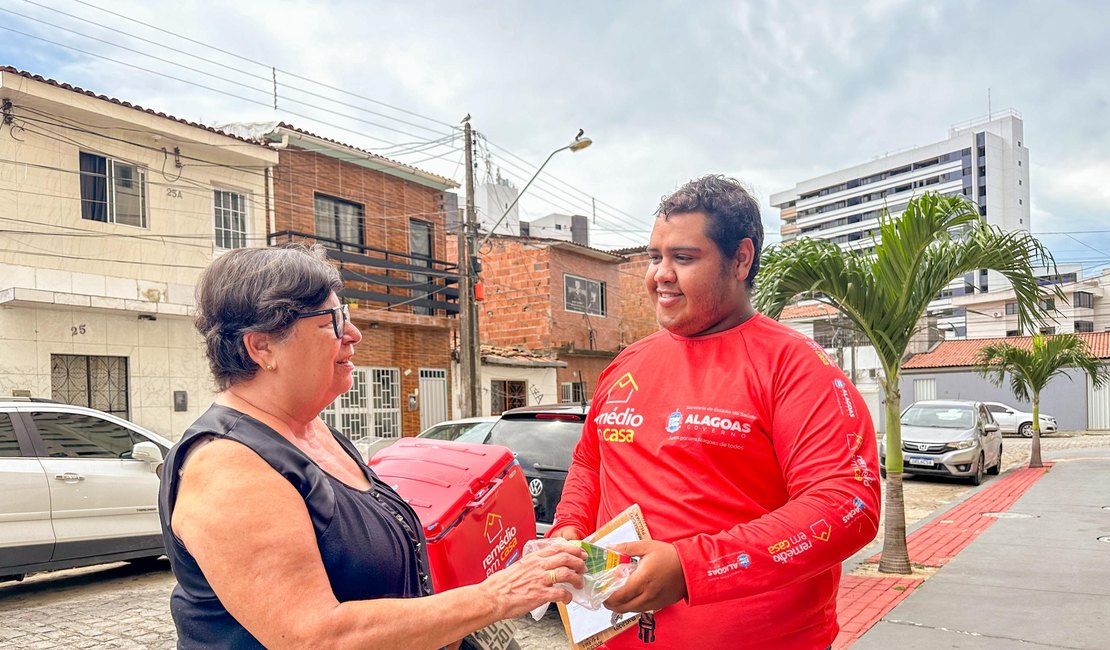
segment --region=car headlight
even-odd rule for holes
[[[953,448],[958,450],[963,449],[968,449],[973,447],[976,445],[976,441],[971,439],[965,439],[950,443]]]

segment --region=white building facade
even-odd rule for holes
[[[505,179],[498,177],[494,180],[478,185],[475,189],[475,211],[479,230],[484,233],[492,232],[498,234],[520,236],[520,229],[519,206],[516,202],[519,194],[517,188]],[[503,214],[505,218],[497,223]]]
[[[583,215],[576,215],[553,213],[524,223],[522,227],[521,235],[539,238],[554,239],[576,243],[585,246],[589,246],[589,219]]]
[[[49,398],[111,412],[175,440],[211,401],[214,391],[199,335],[192,326],[195,285],[202,270],[221,252],[235,247],[264,245],[267,232],[267,174],[278,158],[274,151],[207,128],[7,68],[0,68],[0,89],[4,126],[0,131],[0,228],[5,230],[0,247],[0,394]]]
[[[772,195],[770,204],[780,209],[783,242],[806,236],[828,240],[865,254],[872,250],[879,233],[879,217],[885,212],[901,214],[909,200],[926,192],[965,196],[979,206],[979,212],[988,223],[1009,231],[1030,229],[1028,149],[1024,146],[1023,123],[1019,114],[1013,110],[952,127],[946,140],[881,157],[868,162],[800,182],[792,188]],[[981,270],[953,283],[930,308],[940,316],[941,326],[962,339],[967,334],[963,308],[952,307],[950,297],[1004,287],[1001,275]]]

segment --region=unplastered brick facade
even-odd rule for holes
[[[410,220],[415,219],[430,224],[432,233],[432,257],[441,260],[445,258],[447,245],[444,226],[443,191],[322,153],[290,147],[280,150],[279,162],[273,174],[274,230],[312,234],[316,232],[315,198],[321,195],[361,205],[363,210],[362,246],[387,252],[366,252],[369,256],[407,262],[410,251]],[[414,313],[407,305],[386,306],[362,299],[351,310],[352,320],[362,332],[363,340],[356,348],[355,367],[370,369],[397,369],[399,378],[398,394],[393,396],[400,409],[401,433],[406,436],[416,435],[422,429],[421,412],[432,400],[420,393],[420,369],[449,370],[451,335],[454,318]],[[411,279],[407,273],[391,271],[389,275],[405,280]],[[453,416],[445,412],[431,419],[436,421]],[[409,396],[416,398],[416,409],[409,409]],[[384,273],[380,268],[365,272]],[[405,293],[406,288],[389,289]],[[345,278],[345,287],[352,284]],[[444,396],[443,404],[451,402]]]
[[[515,346],[552,355],[567,363],[567,367],[558,369],[558,382],[583,381],[586,385],[587,398],[591,394],[599,374],[628,341],[622,340],[623,316],[621,264],[624,259],[620,256],[566,242],[499,236],[490,239],[481,251],[482,282],[486,299],[479,305],[480,337],[483,343],[501,346]]]
[[[640,248],[615,251],[625,257],[626,261],[620,264],[620,292],[622,315],[621,331],[624,347],[659,330],[654,307],[646,291],[644,280],[649,262],[645,247]]]

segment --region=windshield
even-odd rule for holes
[[[902,425],[935,428],[949,428],[968,429],[974,427],[975,413],[970,407],[957,406],[913,405],[902,416],[901,421]]]
[[[467,423],[449,422],[431,427],[420,434],[420,438],[450,441],[481,443],[485,442],[485,436],[495,422],[473,422]]]
[[[579,421],[526,419],[506,419],[502,418],[490,432],[489,444],[503,445],[516,453],[522,466],[527,472],[536,469],[535,465],[541,465],[540,469],[550,469],[565,471],[569,470],[573,450],[582,435],[583,422]]]

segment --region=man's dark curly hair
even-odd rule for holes
[[[721,175],[709,175],[690,181],[670,195],[662,198],[657,215],[665,220],[671,214],[702,212],[708,216],[707,235],[727,259],[734,256],[741,241],[746,238],[752,240],[754,256],[746,281],[749,290],[754,287],[754,282],[759,266],[759,260],[763,238],[763,228],[758,204],[751,194],[738,180]]]

